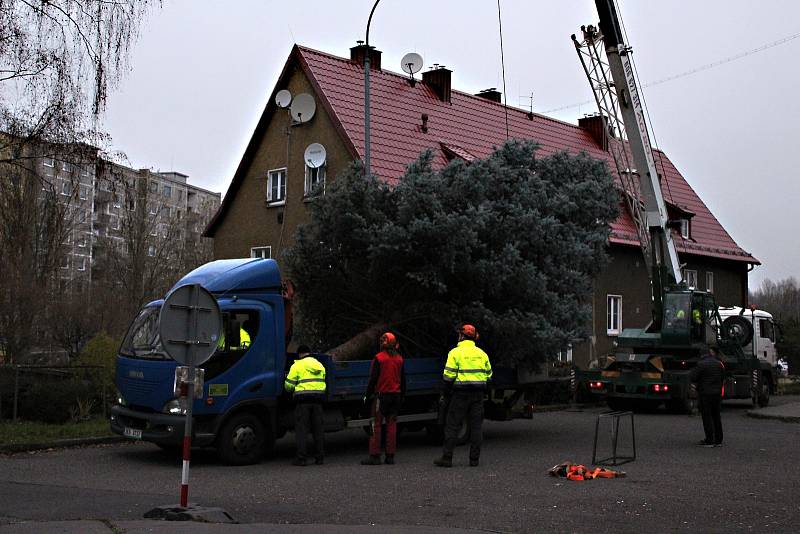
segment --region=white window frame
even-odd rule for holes
[[[696,270],[684,269],[683,274],[684,279],[687,285],[691,288],[698,288],[698,271]]]
[[[324,164],[319,167],[314,168],[307,165],[305,167],[304,194],[305,198],[311,196],[316,185],[321,183],[322,187],[319,194],[324,194],[326,183],[326,165]],[[313,176],[316,170],[316,184],[312,184]],[[320,173],[322,174],[320,179]]]
[[[149,191],[154,194],[158,192],[159,186],[158,182],[152,180],[149,184]]]
[[[706,272],[706,290],[709,292],[713,293],[714,291],[714,273],[709,271],[710,272]]]
[[[162,196],[163,196],[167,198],[171,198],[172,196],[172,186],[169,184],[164,184],[162,187]]]
[[[88,198],[89,192],[89,186],[87,185],[82,184],[80,185],[79,186],[79,196],[80,200],[87,200]]]
[[[72,185],[70,181],[68,180],[62,180],[61,185],[61,195],[69,197],[72,193]]]
[[[154,245],[150,245],[149,244],[147,253],[149,257],[155,257],[155,247]]]
[[[271,246],[259,246],[257,247],[251,247],[250,252],[250,257],[253,258],[271,259]],[[266,254],[259,254],[259,252],[266,252]]]
[[[73,168],[73,166],[68,162],[61,162],[61,166],[62,170],[63,171],[67,173],[71,173]]]
[[[611,336],[615,336],[619,335],[622,329],[622,296],[614,294],[607,294],[607,312],[606,316],[607,330],[607,335]]]
[[[55,163],[54,158],[50,157],[43,157],[42,159],[42,163],[44,167],[54,168],[55,167]]]
[[[288,175],[286,167],[268,170],[267,183],[267,190],[266,194],[268,203],[272,205],[281,205],[285,204],[286,196],[286,187],[287,175]],[[275,199],[273,197],[273,176],[279,177],[277,190],[279,198]],[[282,197],[280,194],[282,191]]]
[[[66,270],[70,269],[69,255],[67,254],[66,253],[62,259],[61,265],[61,269]]]
[[[154,215],[158,214],[159,209],[157,205],[153,203],[152,202],[149,209],[149,213],[152,215]]]
[[[82,234],[76,241],[78,247],[81,248],[85,248],[87,245],[87,239],[85,234]]]
[[[86,271],[86,258],[85,256],[81,256],[77,258],[75,258],[80,260],[80,261],[76,263],[76,270],[79,271]]]
[[[680,233],[681,237],[685,239],[689,239],[690,235],[690,224],[688,219],[681,219],[680,222]]]

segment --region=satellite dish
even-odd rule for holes
[[[412,75],[418,72],[422,69],[423,65],[423,58],[419,54],[411,52],[404,55],[401,61],[401,66],[402,70],[408,74]]]
[[[326,149],[321,143],[312,143],[305,149],[304,158],[307,165],[312,168],[318,168],[325,164],[326,158]]]
[[[292,101],[292,95],[289,90],[283,89],[285,90],[279,90],[275,97],[275,102],[279,108],[288,108]]]
[[[313,118],[316,108],[316,104],[312,96],[306,93],[301,93],[294,98],[290,108],[291,116],[296,122],[303,123],[307,122]]]

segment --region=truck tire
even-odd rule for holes
[[[682,396],[684,397],[674,399],[670,399],[667,403],[667,407],[670,412],[676,414],[687,414],[691,415],[695,409],[695,401],[687,396]]]
[[[264,422],[253,413],[241,412],[234,415],[223,425],[217,438],[217,450],[220,460],[224,463],[230,465],[248,465],[258,463],[263,456],[269,441],[266,436],[267,432]]]
[[[770,394],[770,377],[767,373],[762,373],[761,377],[760,386],[760,390],[758,394],[754,399],[754,406],[757,406],[761,408],[769,406]]]

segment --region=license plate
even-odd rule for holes
[[[142,431],[143,430],[126,427],[124,430],[124,436],[129,437],[135,439],[141,439],[142,437]]]

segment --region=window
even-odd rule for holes
[[[149,210],[150,214],[154,215],[158,213],[158,207],[153,203],[150,204],[150,208]]]
[[[286,168],[270,171],[268,172],[267,195],[267,201],[271,203],[285,202],[286,188]]]
[[[51,157],[46,157],[42,159],[43,166],[51,168],[53,168],[55,165],[54,159]]]
[[[80,175],[84,177],[88,177],[90,174],[89,167],[87,166],[82,166],[80,169]]]
[[[759,331],[760,329],[759,337],[775,341],[773,323],[768,319],[759,319]]]
[[[61,264],[61,269],[69,269],[69,257],[70,256],[66,255],[64,256],[63,256]]]
[[[80,258],[76,258],[76,269],[79,271],[85,271],[86,269],[86,257],[78,257]]]
[[[714,289],[714,276],[713,272],[706,272],[706,290],[713,293]]]
[[[148,248],[148,256],[153,257],[155,256],[155,247],[154,245],[150,245]]]
[[[62,170],[67,173],[71,173],[73,168],[73,167],[70,163],[66,162],[62,162]]]
[[[85,248],[87,243],[87,240],[85,235],[81,235],[77,240],[77,246],[81,248]]]
[[[217,343],[217,350],[203,366],[205,370],[205,379],[209,380],[221,374],[235,365],[244,355],[252,344],[256,342],[259,328],[259,316],[257,311],[245,310],[238,310],[231,312],[223,312],[222,317],[223,327],[221,336]]]
[[[157,193],[158,191],[158,183],[154,181],[151,181],[149,184],[149,191],[152,193]]]
[[[184,198],[185,191],[181,189],[179,190],[178,191],[178,198],[179,200],[183,200]]]
[[[259,247],[252,247],[250,250],[251,258],[258,258],[267,259],[271,258],[271,246],[263,246]]]
[[[684,280],[690,288],[698,288],[698,274],[696,270],[691,270],[685,269],[683,273],[684,275]]]
[[[113,193],[113,204],[114,208],[120,208],[121,204],[120,196],[117,192]]]
[[[150,234],[150,236],[157,236],[158,234],[158,229],[157,225],[154,224],[151,229]]]
[[[169,198],[172,196],[172,186],[170,185],[165,184],[163,187],[162,192],[163,192],[163,196]]]
[[[607,335],[618,335],[621,330],[621,307],[622,297],[619,295],[607,295]]]
[[[680,222],[680,232],[682,237],[686,239],[690,238],[690,227],[689,220],[687,219],[681,219]]]
[[[89,187],[85,185],[81,185],[79,191],[79,196],[81,200],[86,200],[88,197],[89,191]]]
[[[136,199],[133,193],[129,191],[130,192],[127,192],[125,197],[126,203],[126,207],[128,211],[135,211],[136,207]]]
[[[325,165],[315,168],[306,165],[305,174],[305,179],[304,196],[311,196],[315,194],[320,194],[324,193],[326,170]]]
[[[65,196],[70,196],[72,193],[72,186],[71,182],[64,180],[63,182],[62,180],[61,194]]]
[[[121,217],[116,216],[112,216],[111,219],[111,227],[116,230],[119,230],[121,225],[121,223],[120,225]]]
[[[88,218],[88,211],[86,210],[80,210],[79,217],[79,222],[82,223],[86,223]]]
[[[557,361],[562,362],[572,362],[573,358],[573,351],[571,343],[567,348],[560,351],[557,356]]]

